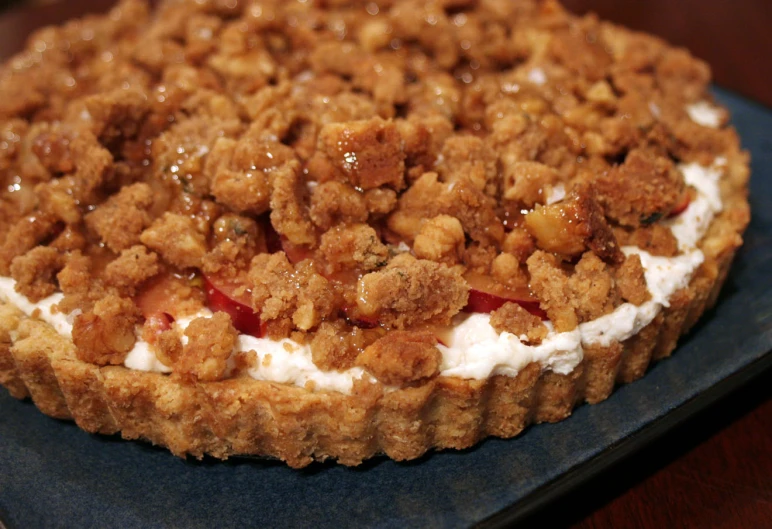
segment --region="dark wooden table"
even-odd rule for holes
[[[677,428],[609,471],[605,472],[535,515],[526,525],[534,527],[567,527],[589,529],[630,527],[653,528],[772,528],[772,373],[765,373],[742,389]],[[660,35],[675,44],[685,46],[712,65],[716,82],[772,107],[772,11],[768,0],[563,0],[569,8],[579,13],[594,11],[604,18]],[[0,59],[19,47],[28,33],[37,27],[90,11],[103,11],[112,0],[62,0],[31,12],[15,10],[0,16]]]

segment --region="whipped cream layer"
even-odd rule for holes
[[[702,126],[710,128],[719,128],[721,124],[722,113],[720,109],[705,101],[701,101],[691,104],[686,107],[686,111],[692,121]]]
[[[663,308],[669,306],[669,299],[678,290],[688,285],[694,273],[704,260],[702,252],[696,247],[714,217],[722,208],[718,182],[726,161],[719,157],[711,167],[689,164],[679,166],[687,183],[696,189],[696,196],[683,213],[668,222],[682,252],[676,257],[658,257],[632,246],[621,248],[626,255],[639,254],[645,273],[645,279],[652,299],[638,306],[628,303],[622,304],[612,312],[595,320],[583,323],[571,332],[555,332],[550,322],[545,322],[549,329],[547,337],[538,345],[527,345],[522,338],[509,332],[498,333],[490,324],[490,314],[457,315],[446,345],[437,345],[442,354],[441,375],[472,379],[483,379],[497,374],[515,377],[528,363],[537,362],[543,369],[567,375],[583,360],[584,347],[592,345],[609,346],[612,342],[628,340],[649,324]],[[341,371],[322,371],[313,363],[310,347],[287,339],[277,341],[241,334],[234,353],[252,351],[257,354],[257,363],[247,371],[251,378],[349,394],[355,380],[370,376],[359,367]],[[58,312],[55,305],[64,297],[59,292],[34,304],[14,290],[15,282],[10,278],[0,277],[0,298],[13,304],[30,316],[36,316],[52,325],[61,334],[70,338],[75,314],[66,315]],[[125,368],[165,373],[172,370],[159,361],[147,342],[139,339],[125,361]],[[195,317],[211,317],[211,311],[206,309],[174,323],[182,332]]]

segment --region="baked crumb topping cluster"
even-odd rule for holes
[[[152,13],[143,1],[124,0],[108,14],[36,32],[25,50],[0,69],[0,243],[0,275],[13,277],[18,291],[34,302],[60,290],[65,296],[57,309],[73,317],[72,337],[80,360],[99,365],[121,364],[140,336],[181,381],[211,381],[237,375],[257,360],[253,353],[230,358],[240,332],[310,345],[315,365],[326,371],[360,366],[385,385],[416,385],[439,375],[441,330],[460,312],[491,312],[491,325],[537,345],[546,335],[545,317],[560,333],[609,313],[626,301],[640,306],[650,298],[639,256],[624,256],[619,247],[633,244],[656,256],[676,256],[679,245],[665,222],[688,207],[691,192],[676,164],[694,162],[709,166],[717,156],[738,151],[738,139],[719,108],[716,127],[695,120],[689,109],[707,101],[708,66],[655,38],[568,13],[552,1],[521,0],[351,1],[166,0]],[[206,306],[227,310],[192,321],[182,335],[173,322]]]

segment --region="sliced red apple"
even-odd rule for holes
[[[172,324],[175,320],[173,313],[177,298],[178,289],[186,284],[186,280],[169,273],[162,273],[145,283],[140,291],[134,298],[135,303],[142,313],[145,320],[143,325],[142,336],[144,340],[150,343],[154,343],[158,335],[170,329]]]
[[[175,307],[180,297],[181,288],[187,288],[188,280],[170,273],[161,273],[146,282],[134,298],[135,303],[146,319],[150,318],[155,315],[165,313],[174,321]]]
[[[259,314],[254,312],[250,305],[250,293],[243,285],[231,280],[225,280],[210,276],[204,276],[204,284],[208,307],[213,311],[221,311],[230,315],[234,326],[239,332],[260,338],[265,335]]]
[[[171,315],[165,312],[159,312],[145,317],[145,321],[143,325],[142,334],[142,338],[147,342],[153,344],[155,343],[159,335],[166,331],[170,330],[174,319]]]
[[[498,309],[506,303],[511,302],[517,303],[529,312],[544,320],[548,319],[546,313],[540,308],[539,301],[531,295],[526,287],[515,289],[505,286],[488,276],[471,272],[467,272],[464,276],[470,287],[468,303],[464,308],[463,312],[489,313]]]
[[[668,218],[672,218],[677,216],[684,212],[688,207],[691,201],[691,193],[687,191],[683,195],[681,199],[668,215]]]

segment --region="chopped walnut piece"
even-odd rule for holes
[[[547,206],[538,206],[525,216],[525,227],[534,238],[539,248],[566,256],[576,256],[589,248],[608,262],[615,263],[622,262],[623,256],[611,229],[606,222],[601,209],[596,201],[586,193],[573,192],[569,198],[561,202]]]
[[[237,344],[238,332],[233,326],[229,315],[223,312],[216,312],[211,318],[200,317],[191,321],[185,331],[188,341],[184,345],[181,353],[174,361],[173,370],[175,374],[201,381],[213,381],[222,379],[227,371],[227,361]]]
[[[139,310],[130,299],[120,297],[110,294],[96,302],[92,310],[78,315],[75,319],[72,332],[72,339],[77,348],[76,353],[80,360],[98,365],[117,365],[122,364],[136,342],[135,326],[140,316]]]
[[[153,223],[149,228],[142,232],[140,239],[142,243],[159,253],[164,260],[173,265],[181,268],[194,267],[199,267],[206,252],[206,242],[203,234],[199,232],[190,217],[167,212]]]
[[[638,306],[652,298],[648,290],[643,267],[641,263],[640,256],[636,254],[633,254],[628,256],[616,272],[616,283],[622,299]]]
[[[134,295],[137,289],[142,283],[160,272],[161,268],[158,262],[158,256],[142,245],[136,245],[128,249],[122,251],[119,257],[109,263],[104,269],[104,278],[107,285],[114,287],[128,295]]]
[[[326,154],[330,164],[355,187],[365,190],[387,185],[399,190],[403,187],[405,165],[404,164],[405,155],[402,149],[400,135],[394,124],[378,118],[372,120],[325,124],[319,132],[319,149]]]
[[[389,250],[380,240],[375,230],[367,224],[355,224],[348,226],[339,226],[328,231],[322,236],[319,250],[322,256],[332,265],[333,271],[348,268],[360,268],[366,272],[386,265],[389,258]]]
[[[436,348],[437,339],[432,333],[411,331],[392,331],[386,336],[380,339],[365,349],[357,359],[357,365],[365,368],[381,382],[387,385],[401,385],[425,380],[438,375],[441,358],[441,352]]]
[[[377,316],[381,324],[401,329],[414,324],[425,322],[445,324],[466,305],[468,297],[468,287],[458,270],[449,268],[443,264],[425,260],[418,260],[408,254],[401,254],[391,260],[388,266],[381,271],[367,274],[358,281],[358,307],[367,316]]]
[[[423,224],[413,244],[413,250],[418,258],[441,262],[451,265],[457,264],[463,256],[465,245],[465,235],[461,223],[454,217],[447,215],[439,215],[430,219]]]
[[[527,265],[531,278],[530,287],[540,301],[540,306],[547,314],[558,332],[570,331],[576,328],[578,321],[577,314],[571,302],[568,275],[562,270],[554,256],[538,249],[527,261]]]
[[[532,345],[538,345],[548,335],[548,329],[544,324],[539,317],[532,314],[518,304],[513,302],[508,302],[498,309],[492,312],[490,322],[491,325],[498,333],[507,332],[517,335],[519,337],[525,336],[525,342]]]
[[[149,185],[142,183],[137,183],[123,188],[85,217],[86,224],[92,230],[98,234],[107,247],[115,252],[119,252],[140,242],[140,235],[151,222],[149,210],[153,203],[153,192]]]
[[[394,117],[394,105],[406,103],[407,97],[405,86],[405,72],[399,58],[384,53],[376,57],[371,57],[360,63],[354,74],[353,86],[371,94],[373,102],[377,105],[380,115],[384,117]]]
[[[609,217],[622,225],[636,227],[653,223],[671,211],[683,194],[684,186],[683,176],[675,167],[671,161],[648,150],[636,149],[629,153],[624,163],[598,175],[592,184],[595,195]]]
[[[57,249],[39,245],[23,255],[17,257],[12,261],[10,269],[11,275],[16,282],[15,289],[24,295],[33,303],[38,301],[54,293],[57,286],[55,282],[56,275],[64,266],[64,257]]]

